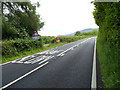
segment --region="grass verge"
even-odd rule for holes
[[[114,47],[110,47],[109,44],[105,43],[107,42],[102,42],[102,41],[98,39],[97,41],[97,45],[98,57],[99,58],[101,71],[102,77],[103,82],[105,87],[103,88],[120,88],[120,79],[119,77],[120,73],[118,69],[119,69],[118,66],[119,66],[118,63],[119,62],[118,57],[119,59],[118,53],[118,49]]]

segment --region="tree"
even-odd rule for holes
[[[80,36],[81,33],[79,32],[81,31],[77,31],[75,34],[75,36]]]
[[[36,7],[37,7],[41,6],[37,3],[37,5],[33,5],[29,2],[4,2],[2,3],[3,9],[3,22],[2,20],[3,24],[2,22],[3,27],[2,25],[3,29],[2,27],[3,33],[3,39],[13,38],[11,39],[18,38],[22,38],[27,37],[32,35],[30,34],[32,34],[34,30],[40,30],[40,27],[41,29],[44,25],[44,21],[43,23],[40,19],[40,15],[36,14]],[[9,36],[6,36],[7,35]]]

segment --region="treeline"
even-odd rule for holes
[[[94,31],[83,33],[82,33],[79,31],[76,32],[74,36],[79,36],[88,35],[92,35],[97,36],[98,32],[97,30],[92,30]]]
[[[3,40],[7,39],[11,40],[12,39],[20,38],[23,39],[28,37],[32,37],[31,36],[33,32],[33,31],[38,30],[44,26],[44,22],[41,21],[40,16],[41,15],[36,14],[36,8],[40,6],[40,4],[38,3],[34,4],[34,5],[30,3],[32,2],[3,2],[1,3],[2,5],[2,38]]]
[[[96,23],[99,27],[99,31],[97,39],[97,47],[98,55],[100,62],[102,74],[102,78],[104,83],[105,88],[120,88],[120,77],[119,79],[120,74],[119,70],[120,60],[120,33],[119,35],[120,31],[120,2],[96,2],[94,3],[95,7],[95,11],[93,13]]]

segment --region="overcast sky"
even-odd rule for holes
[[[87,28],[96,28],[98,27],[95,23],[92,13],[94,9],[94,5],[89,2],[93,1],[94,0],[31,0],[33,4],[34,3],[38,1],[39,1],[41,6],[39,7],[41,8],[37,8],[37,14],[38,12],[41,16],[43,22],[44,20],[45,24],[43,28],[42,30],[41,28],[40,35],[52,36],[61,35],[72,33],[76,31],[77,31]]]

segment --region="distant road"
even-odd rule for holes
[[[95,38],[93,37],[91,38],[83,39],[69,44],[48,50],[43,52],[37,53],[33,55],[16,60],[3,65],[2,66],[3,83],[3,88],[91,88],[92,71],[92,67],[94,51]]]

